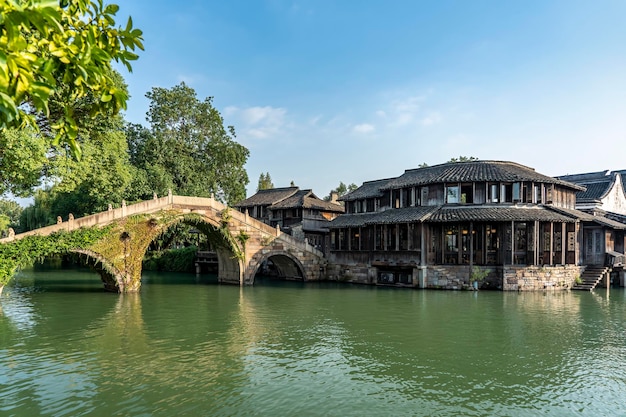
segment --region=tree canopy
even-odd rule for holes
[[[261,173],[258,182],[257,191],[269,189],[275,188],[273,183],[270,175],[268,171],[267,173]]]
[[[342,196],[357,189],[358,187],[357,185],[353,183],[349,185],[347,185],[340,181],[340,183],[338,187],[330,191],[328,196],[327,196],[323,199],[330,202],[332,193],[337,193],[340,198]]]
[[[136,199],[150,198],[153,192],[163,195],[170,189],[177,194],[184,195],[207,196],[213,195],[221,201],[232,204],[245,198],[245,187],[249,181],[247,173],[244,166],[249,155],[249,150],[235,141],[235,132],[233,126],[225,127],[222,116],[213,106],[211,96],[201,101],[197,98],[195,90],[182,83],[170,89],[155,87],[146,95],[151,101],[147,119],[150,124],[149,129],[139,125],[129,125],[126,130],[129,146],[130,161],[136,168],[132,188]]]
[[[120,89],[110,74],[112,60],[121,63],[131,72],[131,61],[137,59],[135,49],[143,49],[141,30],[134,28],[130,16],[124,27],[115,27],[115,16],[120,8],[114,4],[104,5],[102,0],[0,0],[0,128],[23,128],[27,125],[38,127],[36,114],[42,116],[38,120],[46,120],[50,115],[49,100],[54,95],[63,96],[68,104],[58,116],[46,124],[54,134],[55,142],[68,144],[74,156],[80,156],[80,148],[76,140],[82,119],[76,117],[74,103],[88,94],[95,98],[88,105],[88,113],[92,116],[105,112],[117,113],[121,109],[125,109],[128,96],[125,89]]]

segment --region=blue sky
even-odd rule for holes
[[[460,155],[519,162],[549,176],[626,168],[626,1],[573,1],[480,1],[258,0],[202,1],[120,0],[119,24],[130,14],[136,26],[144,31],[145,47],[131,74],[122,71],[132,95],[126,114],[127,121],[144,124],[148,104],[145,93],[155,86],[169,88],[183,81],[195,89],[200,99],[211,96],[228,125],[235,126],[238,141],[250,150],[248,196],[255,192],[260,173],[269,172],[276,187],[287,186],[292,181],[322,197],[338,185],[398,176],[422,163],[434,165]]]

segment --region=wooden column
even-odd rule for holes
[[[533,264],[538,266],[539,250],[539,221],[535,220],[537,221],[534,221],[534,236],[533,240],[534,250],[534,260]],[[533,196],[534,194],[534,184],[533,186]]]
[[[473,256],[474,252],[473,243],[473,222],[470,222],[469,233],[470,246],[469,247],[470,253],[469,257],[470,275],[473,265]]]
[[[400,225],[398,224],[396,224],[394,225],[395,229],[395,250],[398,251],[400,250],[400,228],[399,230]]]
[[[567,239],[566,223],[564,223],[563,221],[561,228],[561,264],[564,265],[566,264],[567,241]]]
[[[420,258],[420,264],[424,267],[427,263],[427,257],[426,259],[427,251],[426,245],[425,230],[424,224],[423,221],[420,225],[421,229],[420,244],[421,249]]]
[[[511,220],[511,257],[510,262],[511,260],[511,265],[515,264],[514,260],[515,252],[515,222]]]

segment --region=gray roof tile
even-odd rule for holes
[[[546,206],[551,210],[565,215],[570,216],[581,221],[594,222],[600,225],[617,229],[626,229],[626,224],[607,218],[608,217],[593,215],[579,210],[550,206]]]
[[[387,224],[417,222],[467,222],[471,221],[482,222],[529,221],[544,221],[573,223],[581,216],[590,216],[584,213],[574,210],[562,213],[547,206],[526,205],[518,206],[473,206],[427,206],[392,209],[377,213],[344,214],[333,220],[330,225],[331,228],[359,227],[374,224]]]
[[[389,179],[384,179],[372,181],[364,182],[360,187],[353,191],[339,198],[339,200],[344,201],[349,201],[360,200],[370,198],[382,197],[384,193],[380,190],[389,182],[396,178],[391,178]]]
[[[302,208],[315,209],[337,213],[342,213],[345,211],[343,206],[339,204],[328,202],[318,198],[311,190],[299,190],[298,192],[270,206],[271,210],[280,209]]]
[[[286,187],[282,188],[276,188],[263,190],[259,190],[256,194],[236,204],[235,207],[247,207],[263,205],[270,205],[283,200],[293,195],[299,191],[299,187]]]
[[[498,222],[507,221],[542,221],[565,222],[575,222],[575,219],[552,211],[543,206],[531,205],[522,205],[520,206],[459,206],[455,207],[445,206],[431,216],[428,220],[434,222],[456,222],[479,221],[494,221]]]
[[[580,191],[584,188],[575,184],[537,173],[534,169],[517,163],[505,161],[470,161],[466,162],[455,162],[408,170],[402,175],[384,185],[382,189],[392,189],[422,185],[455,182],[468,182],[501,181],[509,182],[530,181],[557,184]]]
[[[419,222],[428,218],[431,214],[440,208],[437,206],[422,206],[418,207],[412,207],[387,210],[382,212],[372,213],[342,214],[330,223],[330,228],[352,227],[356,227],[374,224],[391,224],[400,223]]]

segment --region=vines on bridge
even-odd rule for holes
[[[95,242],[103,238],[109,231],[110,227],[98,228],[100,227],[94,227],[90,228],[83,228],[69,232],[59,232],[46,236],[33,235],[7,244],[0,245],[0,287],[6,285],[17,271],[29,266],[50,256],[65,254],[74,250],[87,249]]]
[[[34,235],[0,245],[0,289],[7,284],[17,271],[47,257],[72,252],[84,253],[102,263],[104,269],[114,276],[123,277],[121,281],[113,282],[111,288],[119,284],[121,291],[135,291],[140,284],[142,260],[150,243],[162,233],[178,223],[185,223],[193,226],[206,235],[213,247],[223,248],[233,253],[233,259],[245,260],[245,246],[250,237],[246,231],[230,232],[232,217],[227,209],[223,209],[218,219],[209,222],[205,216],[195,213],[182,214],[175,210],[146,214],[133,215],[116,221],[105,227],[82,228],[71,232],[60,232],[45,236]]]

